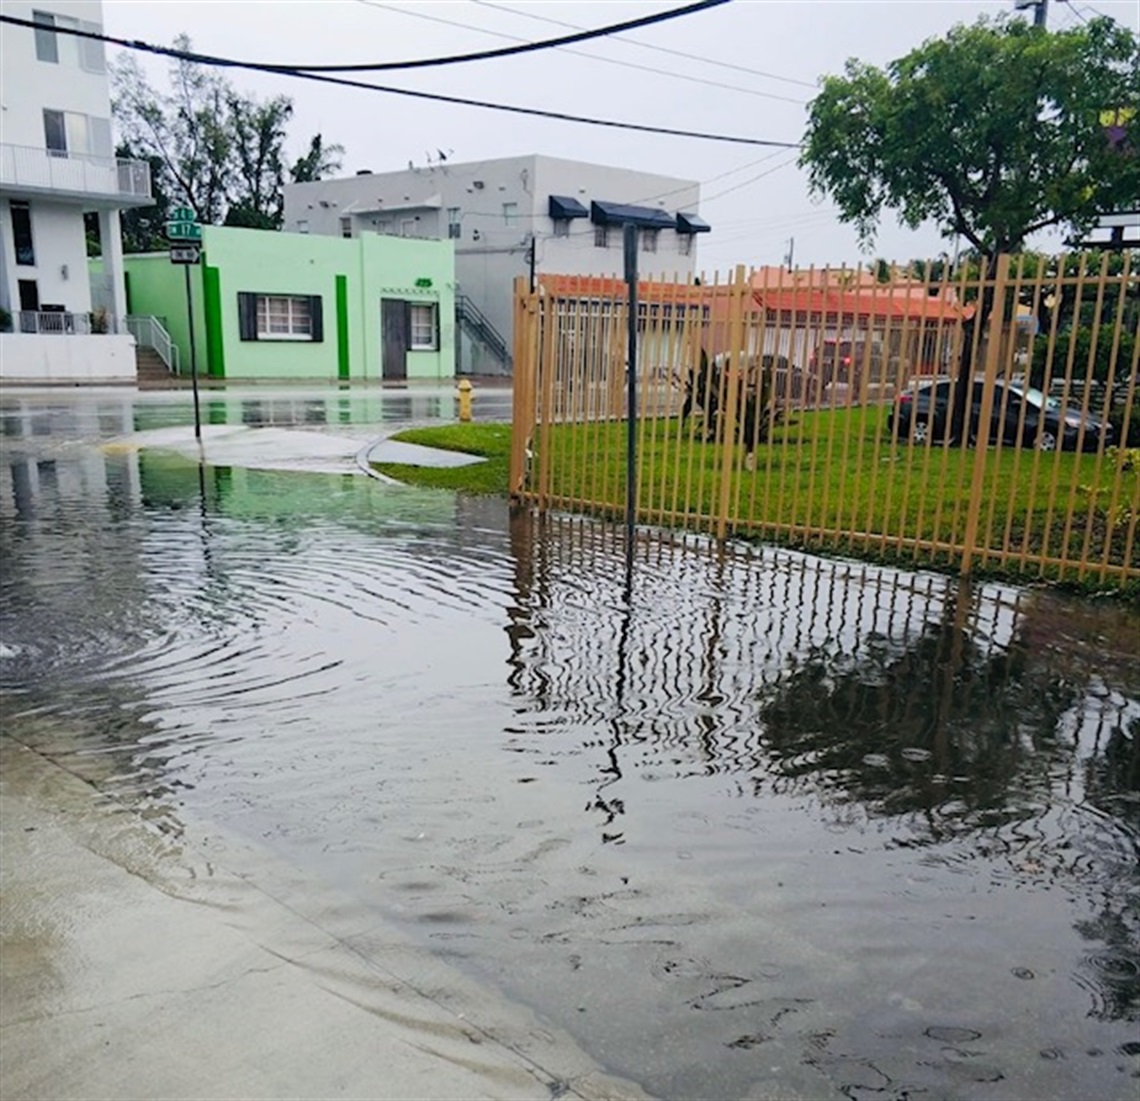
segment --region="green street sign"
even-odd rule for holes
[[[197,221],[196,213],[193,209],[187,206],[178,206],[172,210],[169,217],[169,221],[176,223],[192,223]]]
[[[187,241],[200,242],[202,238],[202,227],[195,222],[179,221],[169,221],[166,226],[166,238],[171,241]]]

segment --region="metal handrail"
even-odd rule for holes
[[[139,347],[149,348],[153,350],[173,374],[180,374],[180,351],[159,319],[151,315],[128,315],[125,320],[127,330],[134,336]]]

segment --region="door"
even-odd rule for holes
[[[410,313],[408,301],[399,299],[382,299],[381,304],[381,374],[383,379],[404,380],[407,376],[407,356],[410,346]]]

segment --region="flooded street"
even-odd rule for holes
[[[640,536],[630,585],[619,531],[589,520],[511,515],[505,502],[384,484],[360,474],[279,463],[208,465],[131,439],[190,423],[187,396],[104,391],[0,397],[0,671],[4,740],[28,746],[138,811],[170,837],[222,828],[259,846],[318,890],[335,890],[572,1035],[600,1065],[660,1097],[1036,1098],[1135,1098],[1140,1073],[1140,613],[1118,604],[778,552]],[[398,424],[455,418],[452,391],[205,395],[205,423],[366,442]],[[480,397],[479,416],[507,419],[508,395]]]

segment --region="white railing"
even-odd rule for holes
[[[0,143],[0,185],[103,195],[129,196],[148,199],[152,197],[150,167],[147,162],[120,158],[77,154]]]
[[[118,318],[101,311],[90,313],[72,313],[60,311],[18,311],[18,332],[28,334],[65,335],[93,335],[116,334],[123,330]]]
[[[153,349],[173,374],[180,374],[180,354],[178,346],[173,343],[169,333],[157,317],[146,315],[130,315],[125,318],[126,330],[135,337],[138,347]]]

